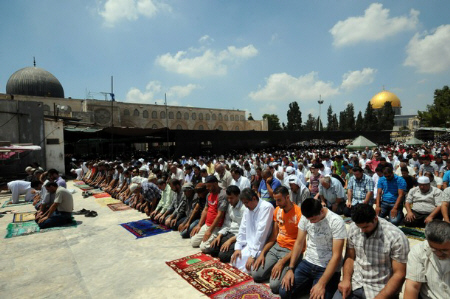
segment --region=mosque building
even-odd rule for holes
[[[45,115],[77,118],[82,125],[100,127],[122,127],[158,129],[168,127],[172,130],[212,130],[235,131],[268,131],[267,120],[247,120],[245,111],[237,109],[218,109],[194,107],[176,106],[123,102],[111,100],[79,99],[65,98],[63,86],[57,78],[49,72],[39,67],[34,66],[22,68],[11,75],[7,83],[5,94],[0,93],[0,100],[9,100],[42,102]]]
[[[399,129],[405,127],[412,131],[419,127],[419,121],[416,115],[401,115],[401,102],[397,95],[387,90],[383,90],[374,96],[370,101],[371,105],[374,110],[378,110],[382,108],[386,102],[390,102],[395,114],[394,119],[394,126],[393,131],[399,131]]]

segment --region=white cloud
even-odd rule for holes
[[[128,91],[125,102],[142,103],[151,103],[155,102],[159,104],[164,104],[164,90],[165,90],[159,81],[150,81],[146,86],[144,92],[134,86]],[[193,84],[189,84],[185,86],[173,86],[169,88],[167,92],[167,96],[169,99],[168,104],[173,105],[179,105],[179,102],[175,100],[189,96],[195,89],[197,89],[201,87]]]
[[[158,12],[163,10],[167,11],[171,11],[171,7],[169,5],[151,0],[107,0],[104,5],[104,9],[98,12],[102,16],[104,20],[104,24],[109,27],[113,27],[116,23],[124,19],[131,21],[137,20],[141,16],[149,18],[155,16]]]
[[[213,75],[221,76],[227,74],[228,64],[233,63],[248,59],[258,54],[258,50],[252,45],[241,48],[237,48],[234,46],[230,46],[226,49],[219,52],[209,49],[203,50],[203,55],[192,57],[188,57],[197,52],[197,49],[190,49],[187,51],[180,51],[173,55],[169,53],[157,57],[155,63],[163,67],[168,71],[189,76],[198,78]]]
[[[266,81],[266,85],[258,90],[249,94],[249,97],[254,100],[265,101],[282,101],[313,100],[318,99],[320,94],[324,97],[329,97],[339,94],[339,88],[334,88],[332,82],[326,82],[319,80],[317,72],[313,72],[297,78],[285,73],[280,73],[272,74]]]
[[[215,41],[214,40],[213,38],[212,38],[208,35],[206,35],[202,36],[199,40],[199,43],[206,44],[210,44]]]
[[[413,38],[410,41],[406,48],[407,57],[404,63],[405,66],[411,66],[417,68],[418,71],[422,73],[439,73],[450,69],[450,24],[439,26],[434,32],[428,35],[424,34],[415,34]]]
[[[377,71],[376,69],[368,68],[364,68],[363,70],[351,71],[348,72],[343,75],[343,79],[342,81],[341,88],[348,91],[354,90],[355,88],[360,86],[363,85],[367,85],[373,82],[375,74]]]
[[[334,39],[333,44],[334,46],[339,47],[358,43],[364,41],[378,41],[406,30],[411,30],[415,29],[418,23],[419,11],[412,9],[411,8],[409,16],[394,17],[390,18],[389,15],[390,10],[382,7],[384,6],[379,3],[372,3],[365,11],[364,16],[350,17],[346,20],[337,22],[330,31]]]

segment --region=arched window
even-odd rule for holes
[[[133,113],[133,116],[139,116],[140,114],[138,110],[136,108]]]
[[[176,115],[177,120],[178,119],[181,119],[182,117],[182,115],[180,111],[178,111]]]
[[[234,115],[231,115],[230,118],[231,121],[234,121]]]
[[[198,118],[199,120],[203,120],[203,114],[201,113],[199,113]]]
[[[221,121],[223,120],[223,117],[221,113],[219,113],[218,116],[218,120]]]
[[[206,120],[210,120],[210,114],[206,114]]]
[[[196,112],[192,113],[192,120],[196,120],[196,113],[194,113]]]
[[[130,111],[128,109],[124,109],[124,116],[130,116]]]
[[[158,129],[158,126],[155,124],[153,124],[152,127],[152,129]]]
[[[204,129],[203,125],[199,125],[198,130],[204,130]]]
[[[176,129],[178,130],[182,130],[182,126],[181,125],[177,125]]]
[[[169,119],[174,119],[174,113],[173,112],[169,112]]]
[[[212,114],[212,120],[216,120],[216,115],[214,114]]]
[[[219,125],[217,129],[219,130],[223,130],[223,129],[222,125]]]
[[[244,121],[245,119],[243,115],[240,116],[240,121]]]
[[[225,115],[224,118],[225,122],[226,121],[230,120],[228,119],[228,115]]]
[[[161,119],[165,119],[166,117],[166,113],[163,111],[160,112],[160,117]]]
[[[184,114],[184,118],[185,120],[189,120],[189,113],[185,112]]]
[[[148,118],[149,114],[147,110],[144,110],[143,113],[143,118]]]
[[[239,131],[239,126],[236,126],[235,129],[235,131]]]
[[[235,115],[235,120],[238,121],[239,121],[239,115]]]
[[[152,118],[155,119],[157,118],[157,112],[156,111],[152,111]]]

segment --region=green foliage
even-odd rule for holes
[[[334,126],[333,117],[333,113],[332,106],[330,105],[327,110],[327,131],[333,131]]]
[[[362,112],[360,110],[359,112],[356,120],[355,129],[357,131],[362,131],[364,127],[364,121],[362,116]]]
[[[377,111],[378,125],[378,129],[381,130],[392,130],[394,125],[394,117],[395,115],[391,102],[385,102],[384,106],[380,109]]]
[[[248,121],[249,120],[253,121],[254,119],[251,113],[250,113],[248,117]]]
[[[364,122],[363,130],[366,131],[374,131],[378,130],[378,119],[376,114],[370,102],[369,102],[367,106],[366,110],[364,114]]]
[[[339,129],[339,125],[336,113],[333,114],[332,123],[332,131],[338,131]]]
[[[287,112],[287,130],[293,131],[297,131],[302,130],[302,115],[299,106],[297,102],[293,102],[289,104],[289,109]]]
[[[265,114],[262,116],[263,118],[268,120],[268,130],[270,131],[277,130],[281,130],[280,122],[278,116],[275,114]]]
[[[432,105],[427,105],[427,111],[418,111],[418,117],[421,122],[421,126],[432,127],[450,127],[450,90],[448,86],[445,86],[441,89],[436,89],[434,93],[434,100]]]
[[[313,116],[311,113],[309,115],[308,113],[308,118],[306,122],[305,121],[304,129],[307,131],[312,131],[316,129],[317,121]]]

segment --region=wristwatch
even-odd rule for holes
[[[289,266],[287,267],[287,271],[291,270],[294,271],[294,268]]]

